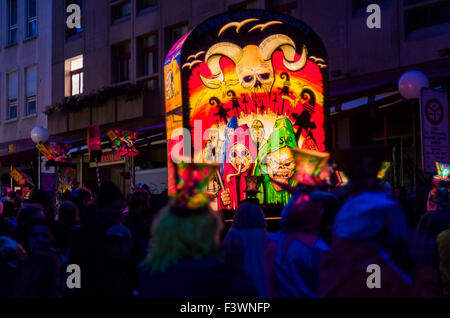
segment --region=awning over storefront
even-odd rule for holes
[[[0,144],[0,166],[4,166],[9,167],[15,163],[29,161],[37,160],[38,152],[35,145],[31,139],[21,139],[23,140],[18,140],[4,143]]]

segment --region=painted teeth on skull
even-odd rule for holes
[[[301,57],[297,62],[293,62],[296,52],[296,46],[292,39],[285,35],[277,34],[266,37],[258,46],[254,45],[248,45],[243,48],[233,43],[227,42],[221,42],[214,45],[209,49],[205,55],[205,60],[212,74],[212,78],[206,78],[200,74],[200,78],[205,86],[212,89],[220,88],[224,83],[224,73],[220,66],[220,61],[221,57],[225,56],[232,60],[236,66],[236,71],[240,85],[251,93],[256,93],[261,92],[270,93],[274,82],[274,71],[272,63],[272,56],[275,50],[282,49],[284,56],[284,66],[291,71],[299,71],[306,65],[307,57],[307,51],[305,46],[303,46]]]

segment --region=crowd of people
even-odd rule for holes
[[[263,209],[252,198],[240,203],[231,222],[226,222],[206,205],[194,207],[175,203],[166,197],[151,195],[146,188],[137,189],[127,198],[112,182],[104,181],[95,194],[82,187],[65,194],[56,205],[50,193],[34,189],[28,201],[23,201],[13,193],[8,193],[0,205],[0,298],[69,298],[90,297],[155,298],[256,297],[267,298],[282,297],[305,298],[350,297],[450,297],[450,186],[444,181],[435,179],[429,197],[429,204],[418,221],[411,220],[400,195],[378,180],[374,164],[360,164],[346,187],[324,189],[300,187],[296,189],[288,203],[280,211],[280,218],[277,231],[270,233]],[[66,269],[69,264],[77,264],[81,271],[81,288],[70,288],[66,282],[69,274]],[[373,265],[379,269],[379,276],[372,276]]]

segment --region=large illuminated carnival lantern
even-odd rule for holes
[[[188,156],[197,162],[218,163],[220,167],[208,187],[215,208],[222,210],[235,209],[239,202],[246,198],[247,181],[251,176],[259,179],[257,197],[261,204],[286,204],[290,197],[283,184],[295,186],[294,174],[296,166],[291,149],[296,148],[325,152],[325,115],[324,108],[327,91],[327,57],[325,49],[319,38],[308,26],[293,18],[279,13],[257,10],[248,10],[218,15],[205,21],[183,37],[173,46],[166,58],[164,68],[167,136],[168,140],[169,184],[169,194],[174,193],[176,187],[174,157]]]

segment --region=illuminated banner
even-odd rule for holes
[[[138,133],[133,131],[127,131],[115,129],[112,129],[107,132],[107,135],[113,143],[117,149],[116,155],[122,156],[133,157],[139,154],[139,151],[134,147],[137,137]]]
[[[171,158],[175,155],[188,155],[196,162],[219,163],[220,168],[207,190],[214,195],[218,210],[235,209],[238,203],[246,198],[246,177],[253,176],[260,178],[258,198],[261,204],[286,204],[291,195],[278,184],[295,186],[297,182],[294,171],[296,166],[290,149],[295,148],[325,152],[324,107],[326,97],[327,67],[327,57],[325,49],[319,37],[305,24],[289,16],[273,12],[257,10],[246,10],[219,15],[205,21],[180,40],[169,53],[165,62],[165,91],[169,165],[169,194],[174,194],[176,183]]]
[[[93,125],[95,126],[90,126],[88,127],[87,136],[87,140],[89,156],[91,162],[95,162],[96,160],[100,162],[102,157],[102,153],[100,135],[100,129],[99,125]]]
[[[13,168],[9,173],[9,174],[11,177],[18,185],[23,186],[27,184],[27,183],[33,186],[34,186],[31,177],[20,171],[16,168]]]
[[[67,168],[63,174],[60,177],[58,181],[57,186],[56,193],[62,194],[66,192],[67,191],[72,191],[73,189],[73,184],[76,176],[76,172],[75,169],[69,168]]]
[[[53,161],[59,163],[71,163],[71,161],[68,157],[69,146],[67,144],[63,144],[51,142],[49,143],[39,143],[35,146],[48,161]]]

